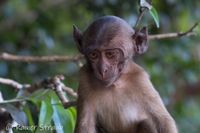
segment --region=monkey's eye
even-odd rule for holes
[[[107,58],[113,58],[115,54],[114,52],[109,52],[111,51],[105,53]]]
[[[112,59],[116,57],[118,53],[118,50],[116,49],[111,50],[106,51],[106,53],[105,54],[107,58]]]
[[[98,53],[95,51],[90,53],[89,54],[88,56],[90,60],[94,60],[98,58]]]

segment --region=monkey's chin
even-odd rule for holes
[[[113,85],[116,80],[116,78],[102,78],[104,79],[100,78],[96,78],[100,81],[101,85],[102,85],[106,87],[111,87],[109,86]]]

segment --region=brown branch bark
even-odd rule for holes
[[[78,97],[76,92],[74,91],[72,91],[74,90],[66,86],[63,86],[63,90],[68,94],[74,97],[75,98],[77,98]]]
[[[136,29],[138,24],[139,24],[144,14],[148,9],[149,8],[144,7],[140,7],[139,13],[140,11],[140,13],[138,17],[134,26],[134,29]]]
[[[64,105],[64,108],[70,108],[68,107],[76,106],[77,105],[77,101],[70,101],[68,102],[62,105]]]
[[[83,55],[71,56],[60,56],[56,55],[52,56],[23,56],[15,55],[7,53],[1,53],[0,56],[0,60],[4,61],[19,62],[35,62],[39,63],[48,62],[59,62],[74,61],[78,62],[79,61],[84,57]],[[185,32],[169,33],[164,34],[150,35],[148,37],[149,40],[157,40],[161,39],[174,38],[178,37],[187,36],[195,35],[195,32],[193,30],[197,27],[199,23],[197,21],[191,28]]]
[[[198,26],[199,22],[198,22],[194,24],[190,29],[185,32],[170,33],[162,34],[153,35],[149,35],[148,39],[151,40],[158,40],[162,39],[175,38],[185,36],[190,36],[195,35],[195,32],[193,30]]]
[[[83,55],[71,56],[60,56],[56,55],[52,56],[20,56],[6,53],[2,53],[1,55],[0,53],[0,60],[6,61],[17,62],[39,62],[37,63],[44,62],[59,62],[74,61],[78,61],[83,58]]]
[[[13,80],[4,78],[0,78],[0,83],[3,84],[8,85],[18,90],[22,89],[23,85]]]

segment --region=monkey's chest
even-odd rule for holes
[[[132,131],[133,133],[135,128],[134,125],[136,125],[138,121],[140,121],[142,113],[140,107],[132,100],[134,99],[125,99],[115,98],[111,97],[108,102],[103,100],[97,104],[97,122],[98,120],[97,126],[99,126],[104,127],[107,132],[119,133],[121,132],[126,133]],[[107,99],[108,101],[108,98]],[[102,102],[104,103],[101,103]]]

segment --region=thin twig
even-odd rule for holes
[[[59,62],[74,61],[78,61],[84,57],[82,55],[72,56],[60,56],[56,55],[52,56],[23,56],[15,55],[7,53],[4,53],[0,54],[0,60],[6,61],[21,62]]]
[[[70,101],[64,104],[63,105],[65,109],[70,107],[75,106],[77,105],[77,101]]]
[[[68,94],[74,97],[75,98],[77,98],[78,97],[76,92],[72,89],[66,86],[63,86],[63,91],[64,91]]]
[[[144,14],[148,9],[149,8],[144,7],[140,7],[140,12],[139,16],[136,21],[134,28],[135,30],[137,27],[137,26],[141,20]]]
[[[153,35],[149,35],[148,39],[151,40],[157,40],[162,39],[173,38],[185,36],[190,36],[195,35],[194,29],[198,26],[199,22],[198,22],[194,24],[190,29],[185,32],[171,33],[161,34]]]
[[[69,102],[69,101],[65,95],[63,89],[63,85],[61,81],[64,80],[64,76],[58,76],[60,77],[57,76],[55,77],[54,78],[52,83],[54,84],[53,90],[54,89],[56,93],[63,105],[63,106]]]
[[[23,85],[13,80],[4,78],[0,78],[0,83],[3,84],[8,85],[18,90],[22,89],[23,87]]]
[[[16,103],[23,102],[29,99],[25,98],[21,98],[20,99],[18,98],[14,98],[16,99],[6,100],[0,101],[0,104]]]

